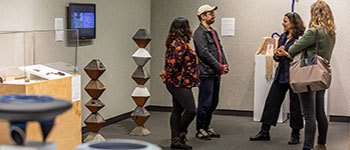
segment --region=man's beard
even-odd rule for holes
[[[216,21],[214,20],[209,20],[205,22],[209,25],[210,25],[214,23]]]

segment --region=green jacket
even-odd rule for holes
[[[306,51],[306,55],[305,57],[309,58],[313,56],[316,52],[316,28],[312,28],[308,29],[300,39],[293,45],[289,48],[288,52],[291,57],[293,57],[299,53],[300,52],[304,52],[305,49]],[[319,50],[318,55],[330,61],[332,53],[335,43],[335,37],[333,37],[329,34],[326,34],[323,30],[319,30],[318,32],[319,40]]]

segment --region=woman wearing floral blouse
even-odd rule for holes
[[[169,92],[172,96],[173,107],[170,119],[171,133],[171,149],[192,149],[192,147],[186,144],[187,129],[190,124],[193,120],[196,114],[196,111],[194,99],[192,91],[192,87],[198,87],[199,83],[198,72],[199,74],[198,61],[197,56],[195,52],[189,45],[192,35],[188,20],[182,17],[177,17],[172,23],[168,35],[166,42],[166,46],[167,48],[165,56],[165,62],[164,71],[160,72],[159,76],[160,75],[167,88]]]

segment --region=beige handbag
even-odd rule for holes
[[[292,62],[290,65],[290,83],[291,87],[295,93],[299,93],[324,90],[329,88],[331,83],[331,67],[328,61],[328,60],[325,59],[318,55],[318,28],[316,31],[316,53],[313,57],[309,58],[304,58],[304,54],[299,61]]]

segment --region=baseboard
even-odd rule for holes
[[[172,111],[172,107],[168,106],[156,106],[150,105],[145,107],[148,111],[152,111],[165,112],[171,112]]]
[[[238,116],[253,117],[253,112],[251,111],[235,110],[219,109],[218,109],[213,113],[216,115],[227,115]],[[172,108],[173,107],[167,106],[154,106],[150,105],[152,106],[147,106],[146,109],[150,111],[154,111],[167,112],[171,112]]]
[[[216,115],[223,115],[236,116],[253,117],[253,111],[237,110],[222,109],[218,109],[213,113]],[[118,122],[129,118],[132,112],[133,111],[129,112],[128,112],[106,120],[104,127]],[[172,107],[168,106],[157,106],[152,105],[144,107],[149,111],[167,112],[171,112],[172,111]],[[331,115],[330,118],[330,122],[339,122],[350,123],[350,117],[348,116],[335,116]],[[88,128],[85,126],[83,127],[82,128],[82,134],[89,132]]]
[[[225,115],[238,116],[253,117],[253,111],[237,110],[221,109],[217,109],[214,113],[214,114],[219,115]],[[146,106],[147,110],[152,111],[169,112],[171,112],[172,107],[168,106],[154,106],[150,105],[152,106]],[[350,116],[339,116],[331,115],[330,117],[330,121],[333,122],[341,122],[350,123]]]
[[[343,122],[350,123],[350,117],[348,116],[335,116],[331,115],[330,118],[330,122]]]
[[[126,119],[130,118],[130,116],[132,112],[133,111],[129,112],[113,117],[106,120],[105,119],[106,123],[105,122],[104,127],[118,122]],[[84,134],[90,131],[88,129],[85,125],[83,128],[82,126],[82,134]]]

